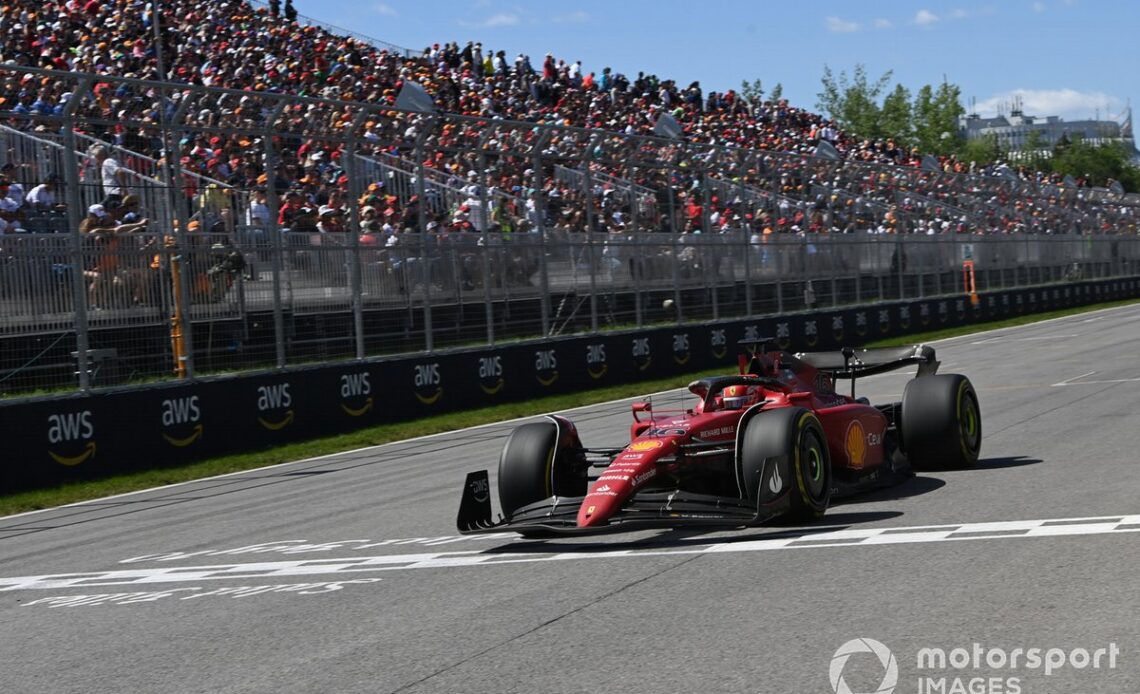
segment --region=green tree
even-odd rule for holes
[[[959,86],[944,81],[937,89],[925,84],[919,91],[916,97],[913,112],[914,137],[917,144],[924,153],[940,155],[956,154],[964,150],[965,141],[959,130],[959,121],[965,111],[960,102],[961,95]]]
[[[783,92],[782,83],[778,82],[773,88],[770,95],[770,99],[774,102],[779,101],[782,97],[782,90]]]
[[[756,79],[751,84],[746,80],[742,80],[740,95],[748,102],[753,103],[760,103],[764,94],[764,90],[760,79]]]
[[[880,121],[881,110],[878,104],[879,97],[891,79],[892,72],[888,71],[872,83],[868,81],[865,66],[857,63],[850,78],[842,71],[836,79],[829,66],[825,65],[821,82],[824,88],[817,95],[817,107],[847,131],[862,137],[873,138],[881,136],[882,128]]]
[[[1140,174],[1130,161],[1130,153],[1127,147],[1121,144],[1109,144],[1093,145],[1076,136],[1072,141],[1062,146],[1060,142],[1054,149],[1054,156],[1048,163],[1052,171],[1063,175],[1067,174],[1086,179],[1086,183],[1097,186],[1108,186],[1110,179],[1119,181],[1128,192],[1135,192],[1140,181]]]
[[[981,166],[1006,159],[1006,153],[1002,151],[996,135],[991,134],[983,137],[967,141],[964,145],[961,158],[964,162],[973,163]]]
[[[881,111],[881,129],[884,134],[895,139],[897,143],[909,145],[913,140],[912,125],[911,94],[903,85],[899,84],[884,100]]]

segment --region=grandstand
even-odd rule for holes
[[[970,253],[980,265],[982,287],[1060,280],[1074,271],[1108,277],[1130,268],[1132,244],[1100,237],[1135,233],[1140,202],[1135,197],[1004,166],[978,170],[841,133],[823,116],[780,102],[749,101],[733,91],[707,94],[652,76],[605,75],[590,86],[552,55],[533,65],[528,56],[484,55],[475,43],[434,45],[416,52],[315,24],[285,21],[264,4],[180,0],[146,5],[131,2],[43,4],[19,0],[5,5],[0,21],[0,163],[10,184],[1,218],[0,335],[21,341],[0,366],[0,379],[24,385],[75,379],[88,386],[91,339],[132,360],[124,370],[142,376],[170,371],[169,316],[180,307],[191,349],[204,369],[283,365],[288,361],[426,348],[668,319],[702,319],[800,309],[810,296],[835,303],[960,291],[959,261]],[[438,110],[396,108],[409,82],[425,88]],[[656,136],[665,115],[680,126],[677,138]],[[146,230],[128,235],[113,230],[141,220]],[[661,315],[661,298],[673,298],[678,314]],[[823,143],[840,156],[822,156]]]

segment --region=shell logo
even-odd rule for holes
[[[659,448],[663,445],[661,441],[657,440],[644,440],[632,443],[626,450],[633,452],[638,452],[647,451]]]
[[[864,466],[866,455],[866,436],[864,428],[860,421],[856,419],[851,422],[848,427],[845,436],[845,449],[848,455],[849,463],[849,467],[856,470],[860,469]]]

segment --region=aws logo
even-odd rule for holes
[[[744,327],[743,340],[754,342],[759,340],[759,326],[752,324]]]
[[[258,416],[257,421],[267,430],[274,431],[283,429],[291,424],[295,415],[291,407],[292,401],[289,382],[275,384],[257,387],[257,411],[268,416]]]
[[[710,351],[712,356],[716,359],[721,359],[725,357],[727,353],[727,342],[726,331],[723,329],[715,329],[710,332]]]
[[[681,333],[672,335],[672,355],[674,362],[678,365],[684,365],[689,361],[691,356],[690,351],[689,337],[687,333]]]
[[[957,299],[955,302],[955,310],[959,320],[964,320],[966,311],[965,306],[965,300],[961,299]]]
[[[899,306],[899,321],[900,325],[904,330],[910,327],[910,306]]]
[[[878,322],[880,333],[887,334],[890,330],[890,314],[888,309],[880,309],[878,312]]]
[[[359,373],[344,374],[340,375],[340,408],[351,417],[360,417],[373,409],[374,401],[371,395],[370,372],[364,371]]]
[[[557,369],[557,360],[555,350],[537,350],[535,353],[535,375],[538,382],[542,385],[548,387],[557,381],[559,375]]]
[[[868,329],[868,322],[866,312],[860,311],[854,315],[855,325],[855,333],[859,336],[863,336],[867,335]]]
[[[842,341],[844,337],[845,327],[844,319],[842,315],[836,315],[832,317],[831,325],[833,336],[836,341]]]
[[[942,301],[938,303],[938,319],[940,323],[946,323],[949,317],[949,308],[947,302]]]
[[[776,324],[776,339],[778,346],[782,349],[786,349],[790,346],[791,338],[790,324],[786,322],[781,322]]]
[[[426,405],[433,405],[440,400],[443,394],[442,381],[438,362],[414,365],[414,393],[417,400]]]
[[[49,456],[59,464],[67,466],[75,466],[85,462],[95,456],[97,447],[94,440],[95,430],[90,410],[63,414],[53,414],[48,416],[48,439],[50,446],[57,450],[49,450]]]
[[[161,422],[163,429],[161,435],[170,445],[181,448],[189,446],[196,442],[203,434],[204,428],[201,422],[201,411],[198,395],[188,397],[164,399],[161,404]]]
[[[505,380],[503,377],[503,369],[500,355],[479,357],[478,362],[478,378],[480,387],[483,392],[489,395],[494,395],[501,391],[505,384]]]
[[[590,377],[595,380],[601,379],[607,374],[608,370],[604,344],[593,344],[586,346],[586,352],[587,372]]]
[[[924,326],[929,324],[931,318],[929,305],[926,303],[919,304],[919,317],[920,323]]]
[[[652,355],[648,337],[632,338],[631,353],[635,365],[639,371],[645,371],[652,365]]]
[[[817,320],[804,320],[804,335],[806,343],[809,347],[814,346],[818,343],[819,338]]]

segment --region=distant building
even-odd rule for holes
[[[1024,150],[1031,133],[1038,133],[1039,153],[1048,156],[1055,145],[1065,136],[1070,141],[1080,139],[1091,144],[1124,143],[1134,154],[1134,158],[1138,156],[1133,134],[1131,109],[1129,108],[1123,121],[1119,123],[1113,120],[1092,120],[1066,121],[1057,116],[1037,117],[1026,115],[1016,106],[1008,116],[1000,115],[990,118],[983,118],[976,114],[967,115],[960,120],[960,132],[968,140],[974,140],[995,137],[999,148],[1012,153]]]

